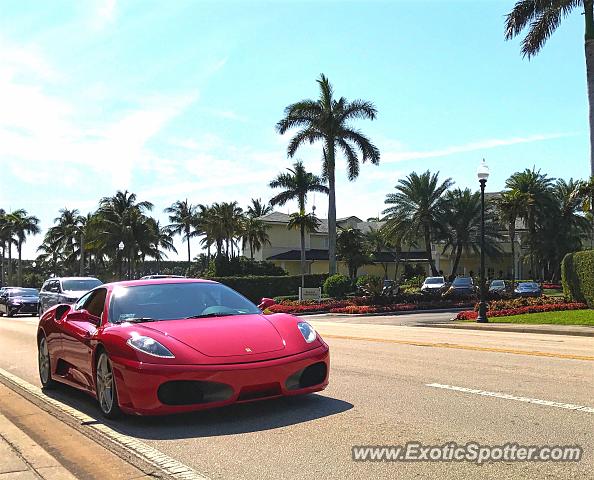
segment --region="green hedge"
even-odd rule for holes
[[[298,294],[299,288],[301,285],[301,275],[293,276],[256,276],[234,277],[210,277],[209,279],[222,283],[230,287],[239,292],[249,299],[254,302],[259,303],[262,297],[272,298],[277,296],[294,295]],[[305,287],[321,287],[328,274],[310,274],[305,276]]]
[[[594,308],[594,250],[576,252],[567,254],[564,258],[561,265],[562,275],[562,282],[564,295],[575,301],[586,303],[590,308]]]

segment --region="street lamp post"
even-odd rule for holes
[[[486,292],[485,263],[485,188],[489,174],[489,169],[484,159],[483,159],[477,171],[477,176],[480,184],[481,194],[481,217],[480,240],[480,299],[477,322],[482,323],[487,323],[488,321],[487,313]]]
[[[118,280],[121,280],[122,276],[122,253],[124,249],[125,246],[122,240],[118,245]]]

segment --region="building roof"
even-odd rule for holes
[[[301,257],[300,250],[290,250],[285,252],[268,257],[267,260],[295,261],[299,261]],[[310,261],[323,260],[328,260],[329,257],[327,249],[311,249],[306,251],[306,260]],[[427,260],[425,256],[424,252],[401,252],[400,257],[400,261],[414,261],[418,262]],[[393,252],[380,252],[373,255],[374,256],[375,263],[387,263],[396,262],[396,254]]]

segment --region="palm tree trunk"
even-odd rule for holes
[[[9,239],[8,246],[8,252],[9,256],[8,259],[8,285],[12,287],[12,239]]]
[[[80,261],[79,270],[80,276],[84,276],[85,256],[84,241],[84,233],[81,233],[80,238],[81,245],[80,246]]]
[[[22,241],[19,240],[17,247],[18,253],[18,267],[17,280],[17,284],[20,288],[22,285]]]
[[[1,242],[1,265],[0,269],[1,271],[0,276],[1,274],[0,281],[0,285],[4,286],[5,278],[5,250],[6,246],[5,242]]]
[[[432,276],[437,276],[438,272],[436,268],[432,257],[431,246],[431,239],[430,232],[428,227],[425,227],[424,238],[426,250],[427,259],[431,268]]]
[[[451,276],[455,278],[461,257],[462,251],[462,247],[458,246],[456,249],[456,255],[452,269]]]
[[[300,227],[300,252],[301,274],[301,287],[305,287],[304,281],[305,277],[306,262],[305,247],[305,225],[302,223]]]
[[[585,15],[584,13],[586,23],[585,30],[585,53],[586,61],[587,83],[589,106],[590,143],[590,158],[591,176],[594,177],[594,2],[591,0],[585,0],[584,3]]]
[[[254,259],[254,251],[253,246],[251,240],[249,242],[250,256],[250,260],[253,261]]]
[[[189,233],[186,237],[187,243],[188,261],[188,266],[187,268],[188,272],[189,272],[191,264],[191,251],[190,242],[190,238]]]
[[[332,275],[337,273],[336,251],[336,208],[335,185],[335,145],[333,139],[329,139],[326,144],[327,166],[329,193],[328,216],[328,238],[329,242],[328,246],[329,264],[329,274]]]
[[[509,234],[510,236],[511,243],[512,265],[512,284],[511,282],[512,292],[515,288],[516,271],[515,269],[516,265],[515,244],[515,228],[510,228]],[[515,225],[515,221],[514,219],[514,223]]]

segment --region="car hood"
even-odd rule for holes
[[[63,294],[69,297],[76,297],[77,299],[81,297],[89,291],[87,290],[80,291],[74,290],[64,290]]]
[[[264,315],[256,314],[221,317],[161,321],[141,324],[143,329],[157,331],[181,342],[207,356],[214,357],[226,357],[248,355],[279,351],[285,349],[285,342],[278,331]]]
[[[442,288],[446,285],[443,283],[441,284],[424,284],[422,288],[434,289],[438,288]]]
[[[39,298],[35,296],[20,296],[16,297],[10,297],[8,300],[12,302],[36,302],[40,299]]]

